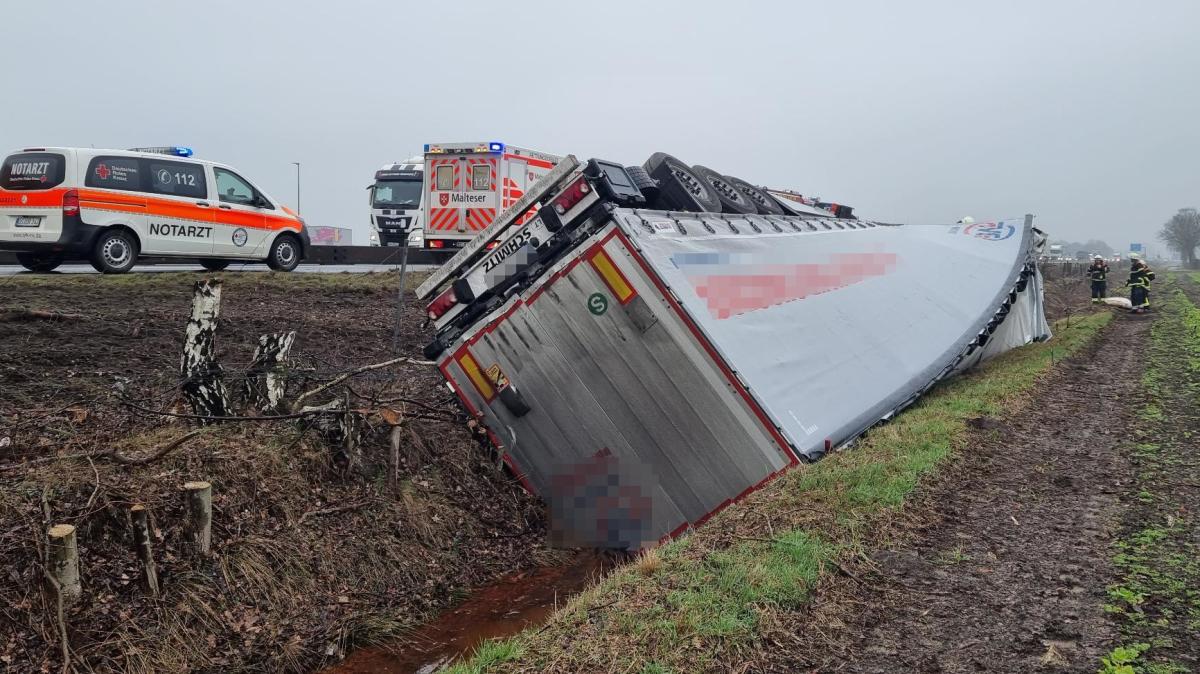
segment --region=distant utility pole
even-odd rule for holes
[[[301,178],[301,162],[292,162],[292,164],[296,166],[296,192],[297,196],[296,203],[296,209],[297,213],[300,213],[300,200]]]

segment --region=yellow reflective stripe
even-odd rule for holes
[[[601,249],[596,252],[590,260],[593,266],[597,271],[621,304],[626,304],[636,293],[616,267],[605,251]]]
[[[464,352],[462,356],[458,359],[459,364],[475,386],[481,395],[489,402],[495,394],[492,384],[486,378],[475,360],[469,352]]]

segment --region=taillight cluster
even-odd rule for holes
[[[64,217],[74,217],[80,215],[80,208],[79,195],[77,190],[72,189],[65,192],[63,196],[62,211]]]
[[[458,303],[458,301],[452,286],[442,293],[436,298],[426,307],[427,315],[432,321],[438,319]]]
[[[585,196],[591,192],[591,188],[586,179],[581,177],[565,189],[553,202],[552,207],[557,214],[562,215],[567,212],[582,200]]]

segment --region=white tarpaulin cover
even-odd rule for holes
[[[641,227],[624,218],[623,227],[637,248],[790,441],[804,456],[815,458],[893,414],[946,374],[1008,349],[1050,337],[1043,310],[1041,280],[1033,261],[1043,238],[1029,218],[944,226],[852,226],[843,221],[808,221],[815,230],[804,234],[760,232],[748,237],[713,222],[679,220],[683,227],[643,212]],[[740,229],[749,232],[751,224],[745,221]]]

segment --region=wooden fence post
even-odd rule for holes
[[[194,552],[202,556],[209,554],[211,547],[212,492],[210,483],[202,481],[186,482],[183,487],[186,492],[188,519],[188,531],[192,540]]]
[[[82,595],[79,567],[76,528],[68,524],[59,524],[51,527],[48,533],[48,559],[51,575],[57,584],[57,590],[64,606],[70,605]]]
[[[155,563],[153,558],[151,529],[149,524],[148,511],[144,505],[138,504],[131,507],[132,530],[136,553],[143,567],[143,581],[145,590],[152,596],[157,596],[159,592],[159,585]]]

